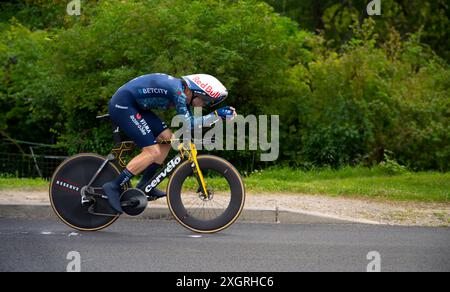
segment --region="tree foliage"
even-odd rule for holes
[[[429,46],[442,57],[448,61],[450,60],[449,28],[450,24],[449,17],[450,13],[449,2],[445,0],[424,1],[420,0],[380,0],[381,15],[373,16],[376,20],[375,28],[380,37],[380,42],[386,41],[390,31],[394,29],[399,32],[403,40],[407,39],[408,35],[421,31],[421,41]],[[270,4],[280,13],[290,17],[298,22],[301,28],[322,33],[329,45],[334,48],[338,48],[350,40],[353,36],[353,32],[349,27],[356,24],[361,25],[369,16],[366,10],[369,0],[345,0],[341,1],[331,0],[323,0],[319,1],[313,0],[265,0]]]
[[[422,26],[434,20],[438,27],[447,21],[442,13],[418,19],[412,27],[409,17],[394,17],[396,11],[406,13],[401,2],[383,1],[383,16],[376,18],[361,17],[364,1],[304,1],[295,6],[289,0],[276,2],[275,9],[298,19],[299,23],[279,15],[270,5],[258,0],[233,1],[199,0],[96,1],[84,2],[81,17],[68,16],[65,12],[66,1],[3,1],[0,28],[0,134],[17,139],[59,144],[72,153],[83,151],[107,152],[111,146],[110,125],[97,123],[95,115],[106,112],[108,99],[122,84],[142,74],[162,72],[177,76],[197,72],[205,72],[217,76],[230,90],[228,104],[236,106],[241,114],[280,114],[280,159],[274,163],[306,167],[380,163],[386,155],[413,169],[431,169],[448,170],[450,158],[449,97],[450,71],[445,58],[447,29],[435,34],[434,29]],[[245,170],[266,166],[254,159],[255,153],[250,151],[220,152]],[[446,4],[437,1],[417,8],[414,13],[429,15],[447,8]],[[173,113],[160,113],[168,122]],[[324,30],[321,35],[314,34],[315,29]]]

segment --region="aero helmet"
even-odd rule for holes
[[[182,78],[186,83],[187,87],[193,92],[193,96],[199,97],[204,101],[206,106],[212,107],[220,103],[226,99],[228,95],[228,92],[224,85],[217,79],[211,75],[203,74],[193,74],[195,75],[182,76]]]

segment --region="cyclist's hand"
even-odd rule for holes
[[[221,108],[216,111],[218,116],[219,116],[223,119],[229,120],[233,120],[237,115],[237,114],[234,108],[229,106],[226,106]]]

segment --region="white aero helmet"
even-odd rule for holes
[[[194,96],[200,97],[205,103],[206,106],[212,107],[218,104],[226,99],[228,95],[228,92],[225,86],[216,78],[210,75],[206,74],[193,74],[195,75],[182,76],[182,78],[186,83],[187,87],[192,91]]]

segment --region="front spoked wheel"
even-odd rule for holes
[[[208,196],[202,192],[190,161],[183,162],[174,172],[167,187],[167,198],[170,209],[175,219],[185,227],[192,231],[200,233],[212,233],[220,231],[228,227],[236,221],[242,211],[245,200],[245,192],[243,183],[240,175],[236,169],[228,162],[222,158],[210,155],[199,155],[197,158],[205,180],[208,192]]]

